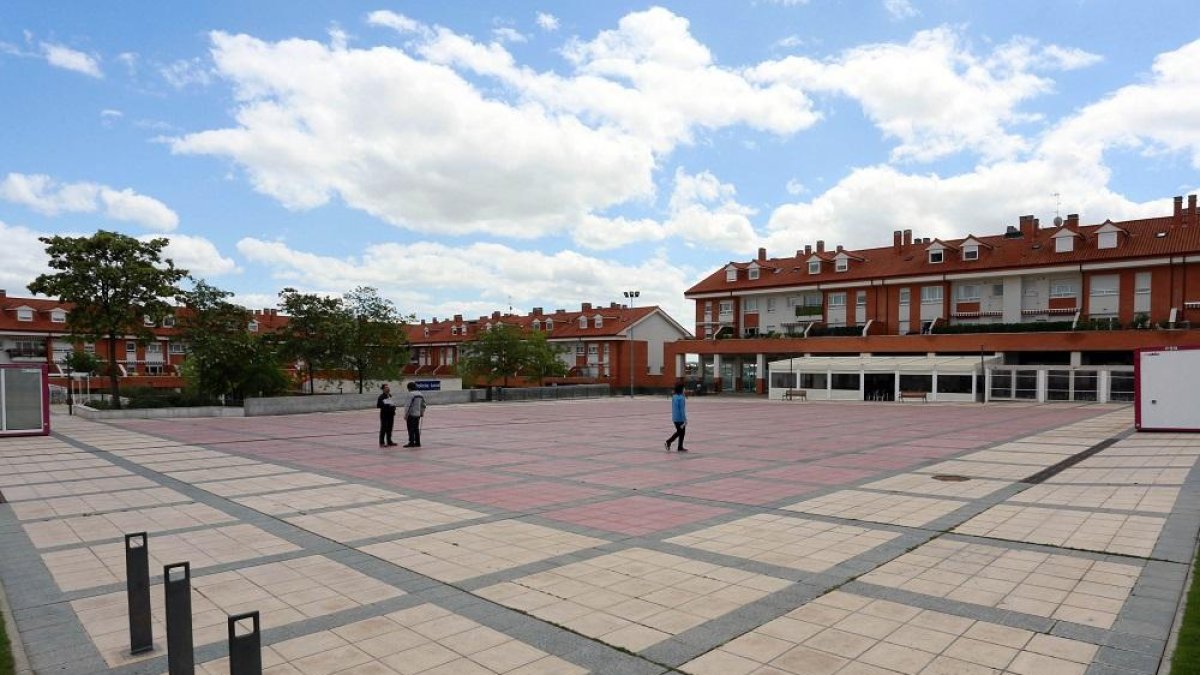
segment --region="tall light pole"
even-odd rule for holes
[[[633,317],[631,316],[628,330],[629,350],[629,369],[630,375],[629,394],[632,399],[634,393],[634,361],[633,322]],[[624,291],[624,295],[628,300],[629,307],[632,311],[636,298],[640,297],[640,291],[636,290]]]

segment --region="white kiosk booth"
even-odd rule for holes
[[[47,365],[0,364],[0,436],[35,435],[48,435],[50,431],[48,375]]]
[[[1196,402],[1200,384],[1200,346],[1157,349],[1142,349],[1135,352],[1135,427],[1142,431],[1200,431],[1200,403]]]

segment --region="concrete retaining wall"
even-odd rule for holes
[[[247,398],[244,403],[245,416],[257,416],[278,415],[370,409],[375,407],[378,393],[369,394],[339,394],[262,398]],[[428,405],[463,403],[485,400],[486,392],[482,390],[421,391]],[[404,391],[394,391],[393,395],[399,406],[408,394]]]
[[[108,410],[100,410],[81,405],[74,405],[74,414],[85,419],[96,420],[123,419],[184,418],[213,417],[240,417],[244,416],[243,408],[214,406],[151,408]]]

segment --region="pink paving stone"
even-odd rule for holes
[[[735,477],[730,477],[697,484],[665,488],[662,492],[698,498],[752,505],[760,505],[798,496],[817,490],[822,486],[796,483],[764,481]]]
[[[573,501],[609,494],[609,491],[578,485],[561,484],[544,481],[530,481],[507,487],[461,490],[450,495],[464,501],[515,510],[533,508]]]
[[[848,483],[875,475],[876,472],[850,468],[828,467],[810,464],[797,466],[783,467],[754,473],[749,477],[775,479],[823,484]]]
[[[448,492],[464,488],[491,485],[519,480],[513,477],[499,474],[467,470],[460,470],[408,476],[404,475],[394,476],[381,480],[381,482],[398,487],[429,492]]]
[[[728,473],[766,468],[773,465],[769,462],[729,457],[704,456],[694,457],[689,456],[683,466],[686,470],[707,473]]]
[[[347,453],[339,456],[329,456],[305,459],[302,463],[308,466],[324,468],[341,468],[377,464],[380,458],[378,456],[364,455],[359,455]]]
[[[641,488],[654,487],[672,483],[694,480],[697,475],[685,473],[673,469],[631,468],[576,476],[575,479],[583,482],[627,488]]]
[[[850,467],[867,467],[879,469],[903,469],[921,463],[921,460],[915,460],[910,457],[898,456],[889,457],[878,454],[871,454],[863,453],[838,456],[820,460],[819,464],[823,466]],[[891,455],[891,448],[886,451]]]
[[[729,512],[729,509],[685,503],[645,496],[633,496],[592,504],[545,512],[539,515],[551,519],[628,535],[643,535],[701,521]]]
[[[551,460],[530,462],[525,464],[505,467],[505,471],[541,476],[564,476],[613,468],[613,465],[606,464],[585,460],[577,460],[573,459],[563,460]]]
[[[424,475],[445,473],[454,470],[443,466],[430,463],[423,463],[395,461],[391,463],[365,465],[346,469],[339,472],[348,475],[372,479],[380,479],[394,477],[408,477]]]
[[[533,459],[530,455],[512,452],[496,451],[479,452],[475,451],[464,451],[455,456],[446,456],[440,453],[439,459],[450,463],[483,467],[508,465],[528,462]]]
[[[799,461],[809,461],[830,456],[834,453],[823,451],[816,451],[792,449],[759,449],[742,451],[737,453],[739,457],[773,462],[782,461],[794,462]]]

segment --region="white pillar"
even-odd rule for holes
[[[680,380],[684,379],[686,375],[686,363],[685,354],[680,353],[675,355],[675,368],[676,378]]]
[[[766,361],[764,352],[756,355],[756,373],[755,394],[768,393],[768,384],[767,380],[768,374],[766,368]]]

